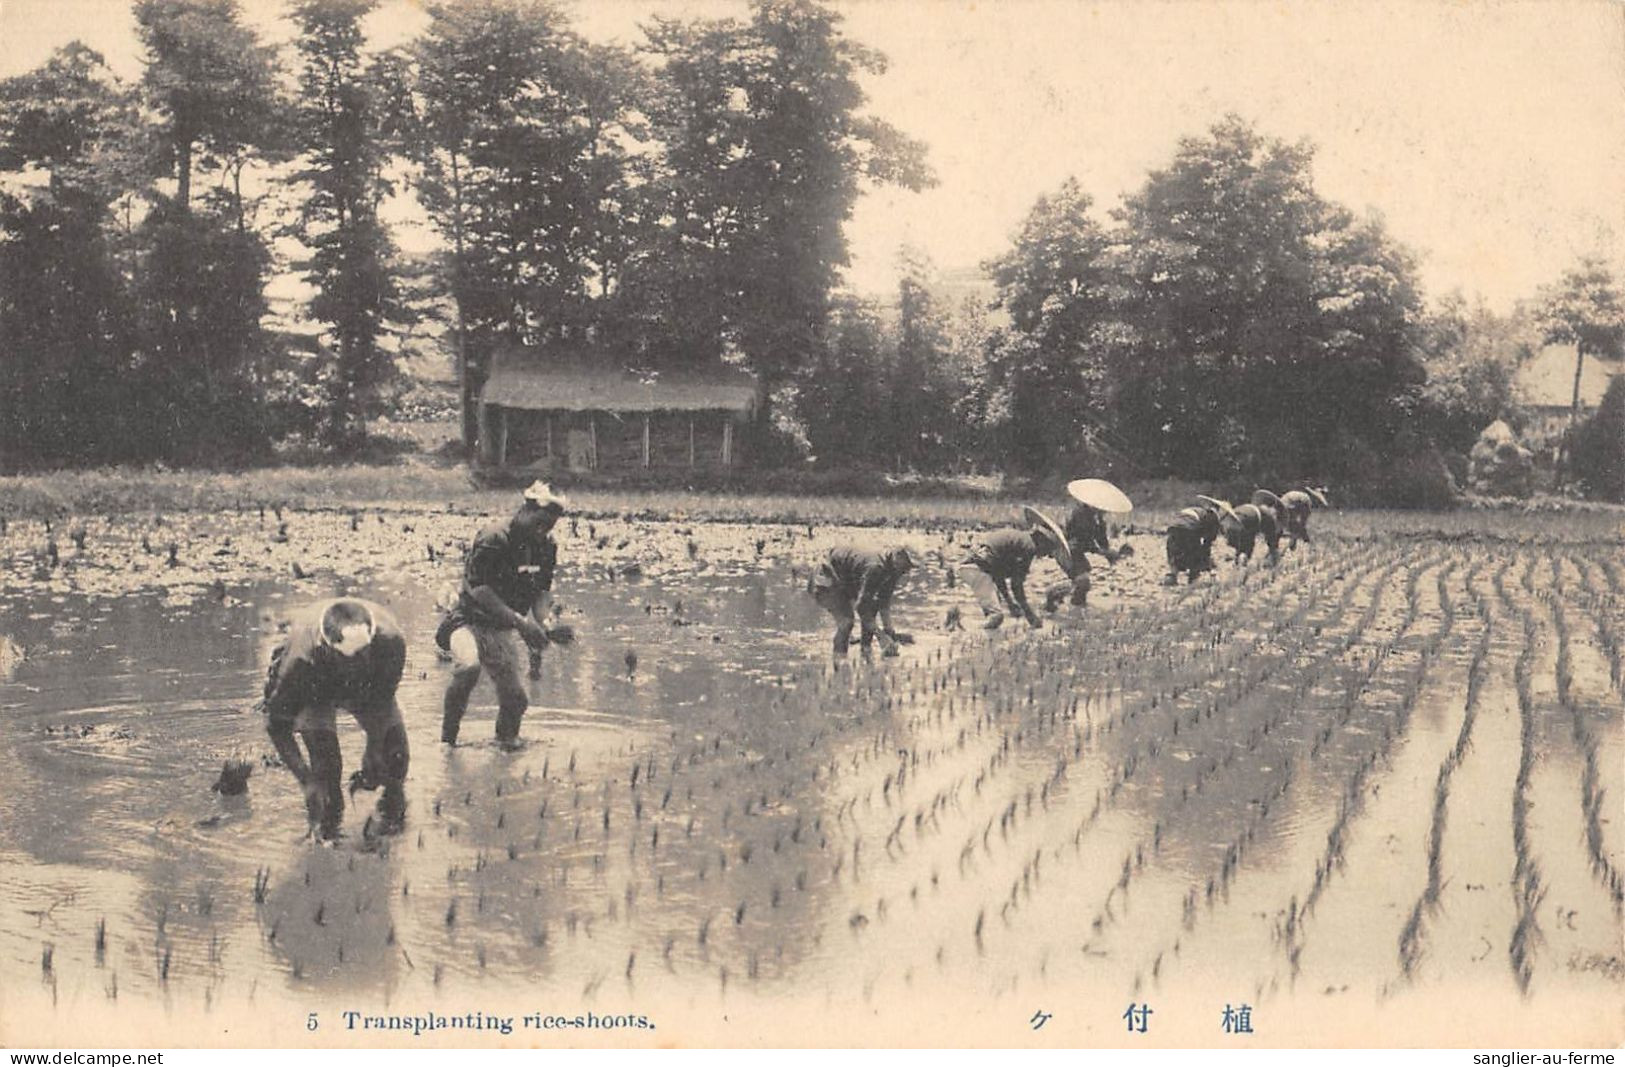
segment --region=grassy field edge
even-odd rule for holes
[[[499,513],[511,507],[515,491],[481,484],[465,466],[403,465],[264,468],[233,472],[180,471],[144,468],[109,468],[0,477],[0,514],[12,519],[39,519],[78,514],[139,514],[279,507],[305,511],[365,509]],[[579,515],[706,522],[833,523],[862,526],[977,527],[1014,522],[1019,503],[1036,502],[1060,509],[1066,505],[1060,491],[1032,486],[997,492],[931,492],[932,486],[897,486],[871,493],[772,490],[768,488],[652,488],[647,485],[571,484],[559,481]],[[1530,536],[1558,541],[1590,541],[1625,538],[1625,507],[1546,499],[1528,503],[1480,502],[1449,512],[1342,510],[1317,515],[1313,524],[1352,537],[1385,535],[1522,540]],[[1192,485],[1170,481],[1128,486],[1139,506],[1126,526],[1132,531],[1158,530],[1176,508],[1192,503]]]

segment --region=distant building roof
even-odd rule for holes
[[[1517,369],[1514,384],[1518,397],[1526,405],[1538,408],[1570,408],[1573,400],[1574,375],[1577,355],[1575,345],[1546,345]],[[1588,356],[1582,368],[1580,395],[1582,405],[1589,408],[1597,407],[1613,377],[1625,372],[1625,360],[1606,360]]]
[[[481,396],[483,403],[530,410],[641,412],[670,411],[728,411],[748,414],[757,404],[759,386],[756,377],[744,370],[719,364],[696,368],[670,368],[645,373],[627,369],[608,352],[565,352],[515,347],[498,352]]]

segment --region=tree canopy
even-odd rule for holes
[[[1200,478],[1221,485],[1309,478],[1368,483],[1420,456],[1431,486],[1444,483],[1434,449],[1462,452],[1486,421],[1518,414],[1511,381],[1518,358],[1541,340],[1575,344],[1582,361],[1618,352],[1625,339],[1625,298],[1603,260],[1583,260],[1527,314],[1503,317],[1447,299],[1425,308],[1413,259],[1377,218],[1358,216],[1315,189],[1313,144],[1274,137],[1234,114],[1185,139],[1109,212],[1069,178],[1039,197],[977,280],[945,280],[920,252],[903,250],[895,295],[875,301],[846,292],[847,224],[866,188],[923,189],[935,182],[924,146],[871,111],[864,85],[885,72],[886,58],[847,35],[840,14],[817,0],[754,0],[743,18],[651,19],[632,47],[589,42],[559,0],[437,0],[417,38],[385,53],[370,47],[363,28],[378,0],[294,0],[288,46],[262,43],[234,0],[134,0],[144,71],[128,85],[78,43],[0,86],[0,436],[10,461],[120,457],[213,461],[264,453],[273,441],[310,438],[336,450],[355,447],[387,400],[401,330],[418,315],[444,322],[461,383],[464,445],[476,444],[478,391],[496,350],[526,344],[539,358],[602,359],[649,370],[721,362],[748,365],[767,389],[753,454],[766,463],[801,452],[819,462],[924,469],[999,467],[1037,474],[1069,469]],[[385,220],[395,202],[415,201],[441,239],[440,249],[403,259]],[[293,311],[272,305],[266,281],[295,272],[312,288]],[[112,412],[89,426],[75,412]]]
[[[1397,432],[1404,410],[1401,400],[1425,378],[1416,359],[1415,328],[1421,309],[1411,256],[1388,238],[1379,220],[1361,219],[1322,198],[1312,186],[1312,147],[1266,137],[1240,118],[1229,115],[1205,136],[1183,139],[1170,166],[1154,172],[1118,213],[1129,342],[1114,348],[1115,417],[1156,465],[1217,478],[1248,471],[1342,476],[1350,439],[1379,443]]]

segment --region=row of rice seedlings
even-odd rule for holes
[[[1442,890],[1442,847],[1447,824],[1449,792],[1453,775],[1467,754],[1478,712],[1479,700],[1486,675],[1492,635],[1488,605],[1473,586],[1478,565],[1475,561],[1467,576],[1467,587],[1474,600],[1480,624],[1479,639],[1475,645],[1467,673],[1468,680],[1461,725],[1454,745],[1441,764],[1436,783],[1427,844],[1426,883],[1401,932],[1398,949],[1402,973],[1409,980],[1421,959],[1425,919],[1437,911]]]
[[[1533,855],[1528,826],[1529,790],[1535,759],[1535,715],[1530,676],[1539,631],[1533,613],[1523,614],[1524,646],[1514,667],[1514,674],[1520,718],[1520,759],[1513,790],[1512,809],[1512,826],[1515,861],[1512,883],[1518,914],[1509,945],[1509,956],[1513,973],[1521,992],[1529,994],[1533,975],[1533,956],[1541,937],[1538,924],[1538,909],[1544,898],[1539,867]],[[1525,571],[1526,578],[1533,570],[1532,563]]]
[[[1580,556],[1575,561],[1582,577],[1582,588],[1575,600],[1594,627],[1597,644],[1609,663],[1610,682],[1616,690],[1620,689],[1625,673],[1625,648],[1614,616],[1612,595],[1599,592],[1596,588],[1595,574],[1608,572],[1598,560]]]
[[[1182,901],[1180,927],[1184,932],[1158,954],[1152,968],[1153,981],[1160,973],[1162,960],[1179,956],[1184,936],[1196,928],[1204,900],[1207,912],[1228,899],[1230,886],[1239,873],[1247,851],[1273,811],[1285,810],[1282,803],[1297,779],[1291,760],[1282,760],[1278,779],[1253,797],[1248,815],[1224,849],[1217,869],[1202,885],[1193,885]],[[1250,752],[1294,711],[1301,708],[1307,694],[1324,680],[1316,657],[1302,663],[1290,695],[1284,699],[1270,693],[1271,709],[1250,731],[1241,749]],[[1382,659],[1375,654],[1364,667],[1346,672],[1336,723],[1347,723],[1359,698]],[[1294,896],[1284,926],[1277,929],[1276,940],[1286,942],[1290,958],[1297,959],[1303,914]],[[1340,642],[1345,651],[1359,645],[1379,614],[1369,610],[1362,613],[1352,630]],[[1389,559],[1383,562],[1371,592],[1372,600],[1379,600],[1398,563]],[[1309,759],[1315,759],[1336,727],[1330,723],[1317,734]],[[1213,761],[1197,773],[1199,786],[1207,773],[1232,764],[1236,754],[1233,749],[1222,761]],[[1153,852],[1160,847],[1164,823],[1159,823],[1151,835]],[[1414,624],[1414,615],[1401,625],[1400,635]],[[1347,614],[1348,604],[1346,597],[1338,613]],[[1194,800],[1196,792],[1185,799]]]
[[[1249,655],[1247,660],[1250,665],[1241,679],[1223,694],[1222,701],[1216,699],[1191,710],[1187,726],[1192,729],[1213,720],[1215,710],[1222,706],[1227,712],[1242,705],[1262,691],[1262,686],[1276,675],[1276,669],[1268,663],[1253,664],[1251,660],[1263,658]],[[1240,747],[1250,752],[1295,709],[1298,699],[1282,701],[1271,697],[1272,709],[1263,720],[1253,726]],[[1181,800],[1181,806],[1192,802],[1202,792],[1208,777],[1234,761],[1235,749],[1222,760],[1209,760],[1199,765],[1193,788],[1189,785]],[[1275,661],[1284,665],[1298,661],[1316,634],[1304,627],[1293,627],[1291,641]],[[1377,615],[1367,610],[1343,639],[1344,647],[1358,643]],[[1295,691],[1299,699],[1317,682],[1316,674],[1312,670],[1299,676]],[[1172,734],[1178,737],[1183,713],[1177,710],[1172,720]],[[1373,590],[1373,598],[1380,597],[1381,576]],[[1318,662],[1318,657],[1304,657],[1306,663]],[[1351,595],[1358,582],[1351,582],[1349,587]],[[1381,573],[1385,577],[1391,568],[1385,567]],[[1187,730],[1187,744],[1193,735]]]
[[[1408,672],[1392,721],[1385,722],[1373,745],[1356,764],[1345,783],[1323,853],[1316,863],[1313,879],[1300,907],[1294,895],[1282,941],[1293,980],[1298,976],[1308,920],[1334,873],[1343,867],[1349,836],[1355,821],[1363,811],[1366,781],[1371,771],[1387,756],[1396,737],[1402,736],[1431,665],[1431,657],[1424,654]],[[1369,659],[1350,674],[1338,723],[1346,725],[1399,640],[1409,633],[1418,618],[1418,593],[1421,571],[1430,564],[1419,562],[1410,567],[1405,584],[1405,604],[1394,637],[1378,643]],[[1329,732],[1323,732],[1322,741],[1329,737]]]
[[[1160,685],[1147,679],[1144,688],[1151,691],[1133,702],[1125,702],[1121,711],[1102,727],[1104,733],[1119,724],[1131,721],[1140,714],[1159,705],[1167,709],[1173,723],[1180,722],[1175,704],[1183,684],[1192,684],[1163,680]],[[1153,732],[1152,740],[1137,745],[1121,755],[1112,775],[1112,788],[1109,794],[1098,796],[1095,810],[1074,835],[1074,845],[1081,843],[1081,832],[1103,809],[1103,804],[1116,797],[1122,785],[1132,778],[1144,759],[1154,759],[1160,743]],[[1143,675],[1146,664],[1159,665],[1170,671],[1180,662],[1166,653],[1155,656],[1142,656],[1136,661],[1124,661],[1123,667],[1140,669],[1129,673]],[[1002,838],[1014,825],[1018,812],[1008,805],[998,817]],[[1087,721],[1074,741],[1074,755],[1081,754],[1082,743],[1087,740],[1096,724]],[[974,833],[960,853],[960,864],[962,872],[968,858],[975,853],[977,842]],[[1140,691],[1141,687],[1133,681],[1124,681],[1121,688],[1125,691]],[[1057,778],[1065,772],[1067,762],[1063,759],[1057,770]],[[1031,789],[1026,796],[1018,795],[1011,804],[1030,798]],[[1041,804],[1044,800],[1044,788],[1040,787],[1037,794]]]
[[[1610,895],[1617,916],[1625,906],[1625,881],[1606,852],[1601,827],[1605,792],[1601,786],[1598,759],[1599,744],[1591,728],[1585,710],[1574,699],[1569,625],[1562,602],[1558,597],[1552,605],[1553,624],[1558,638],[1558,651],[1556,667],[1556,690],[1559,703],[1568,712],[1573,739],[1582,759],[1582,806],[1585,822],[1585,836],[1592,871]]]
[[[1106,721],[1103,732],[1160,707],[1176,725],[1185,712],[1179,707],[1182,696],[1194,696],[1201,686],[1200,676],[1176,682],[1169,675],[1177,676],[1187,657],[1169,653],[1159,640],[1141,641],[1141,647],[1152,645],[1153,653],[1122,664],[1134,680],[1124,680],[1122,690],[1141,694],[1133,701],[1125,702],[1118,714]],[[1073,834],[1074,852],[1081,849],[1082,833],[1117,795],[1143,761],[1155,759],[1162,743],[1154,729],[1148,742],[1137,742],[1119,758],[1111,777],[1111,790],[1097,792],[1094,809]],[[1025,860],[998,912],[1007,924],[1012,912],[1031,895],[1043,854],[1041,850]],[[1014,825],[1022,810],[1030,810],[1034,792],[1031,788],[1024,794],[1016,796],[997,817],[1001,833]],[[1127,881],[1144,865],[1146,852],[1143,845],[1125,858],[1125,874],[1114,891],[1127,892]],[[972,939],[983,950],[988,910],[984,907],[972,929]],[[1081,731],[1074,726],[1074,754],[1081,754],[1083,741],[1096,724],[1086,721]],[[978,849],[974,832],[959,854],[962,875],[967,861]],[[1210,662],[1203,676],[1210,678],[1224,669]],[[1057,767],[1053,781],[1059,781],[1066,768],[1064,758]],[[993,826],[991,820],[982,837],[984,850]],[[1038,804],[1045,806],[1044,785],[1037,790]],[[1160,848],[1161,830],[1154,832],[1154,848]],[[1245,684],[1250,688],[1259,684],[1256,675]],[[1201,714],[1199,708],[1193,712],[1193,726]],[[1215,705],[1207,704],[1210,719]],[[1227,767],[1233,754],[1223,762]]]

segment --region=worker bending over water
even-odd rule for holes
[[[836,624],[833,645],[836,656],[848,652],[855,614],[861,625],[861,646],[866,654],[877,637],[885,657],[898,655],[899,635],[893,625],[889,608],[900,581],[916,566],[911,552],[904,546],[875,547],[844,543],[833,548],[809,580],[809,589],[818,604],[834,618]]]
[[[340,786],[342,763],[336,725],[337,709],[350,710],[367,737],[361,767],[350,779],[350,791],[384,789],[377,808],[382,832],[397,832],[404,823],[405,803],[404,784],[409,762],[407,738],[396,696],[405,661],[405,642],[398,623],[383,607],[354,597],[320,602],[293,618],[286,640],[273,653],[265,689],[266,728],[279,756],[303,789],[312,832],[325,841],[337,837],[345,803]],[[308,763],[297,740],[302,740],[309,755]]]

